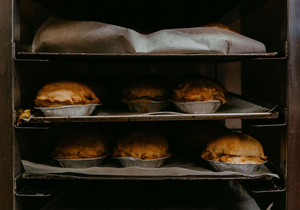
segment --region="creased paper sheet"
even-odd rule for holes
[[[170,116],[174,115],[181,116],[212,116],[221,115],[225,116],[232,115],[230,116],[242,114],[248,115],[250,116],[251,114],[260,115],[258,114],[264,115],[268,114],[268,113],[270,109],[240,99],[233,96],[228,97],[228,102],[226,105],[222,105],[218,111],[214,113],[202,114],[188,114],[180,112],[177,110],[168,110],[168,106],[165,110],[157,112],[149,113],[125,112],[127,111],[121,110],[105,110],[101,109],[101,106],[96,109],[91,116],[118,116],[122,117],[131,116],[136,116],[136,117],[140,116],[149,117],[149,115],[154,116],[154,115],[165,116]],[[33,115],[33,117],[37,117],[40,115],[36,114],[38,115]]]
[[[132,167],[124,167],[116,160],[110,160],[109,161],[105,160],[101,167],[94,167],[82,169],[70,168],[62,168],[56,161],[52,160],[48,162],[43,164],[39,164],[31,162],[26,160],[22,160],[23,165],[26,172],[35,173],[47,174],[48,173],[73,173],[93,175],[101,175],[124,176],[186,176],[190,175],[215,176],[236,176],[240,175],[245,176],[252,177],[264,175],[267,175],[278,178],[280,177],[276,174],[272,173],[266,166],[262,165],[259,168],[255,173],[251,174],[244,174],[237,172],[227,171],[221,172],[217,172],[201,167],[200,164],[197,164],[187,161],[174,160],[174,159],[167,160],[163,166],[159,168],[142,168],[134,166]]]
[[[108,110],[104,109],[100,106],[93,112],[91,116],[81,116],[81,118],[97,118],[113,116],[114,117],[141,117],[170,116],[222,116],[249,115],[249,116],[253,114],[258,115],[265,115],[269,114],[269,109],[240,99],[233,96],[229,96],[227,104],[222,106],[216,113],[206,114],[189,114],[178,112],[178,110],[168,110],[168,107],[163,111],[151,113],[143,113],[131,112],[127,110]],[[27,121],[31,119],[38,119],[45,116],[40,112],[36,112],[30,115],[30,119],[23,119]],[[78,118],[78,116],[72,116],[68,118]],[[46,117],[50,119],[53,118],[58,118],[54,116],[55,117]],[[57,116],[60,117],[62,116]]]
[[[195,53],[204,54],[228,54],[251,53],[265,53],[266,49],[263,43],[234,32],[224,29],[216,27],[198,27],[190,28],[168,29],[162,30],[149,34],[141,34],[131,29],[99,22],[85,21],[73,21],[50,18],[38,29],[33,41],[32,48],[32,52],[53,52],[76,53],[145,53],[156,54],[160,53],[169,54]]]

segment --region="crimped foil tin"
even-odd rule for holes
[[[166,108],[169,103],[168,101],[148,101],[143,102],[135,101],[133,102],[125,102],[131,111],[143,113],[155,112],[160,111]]]
[[[215,100],[211,100],[209,101],[191,102],[173,102],[180,111],[185,113],[192,114],[201,114],[214,113],[219,109],[221,105],[221,101]]]
[[[95,110],[97,106],[102,105],[100,104],[89,104],[85,105],[75,105],[56,107],[35,107],[35,109],[37,109],[41,110],[44,114],[46,116],[87,116],[91,115],[94,110]]]
[[[67,168],[83,168],[96,167],[101,165],[106,156],[101,157],[97,158],[93,158],[75,159],[64,159],[56,158],[52,156],[50,157],[58,161],[62,167]]]
[[[252,164],[240,163],[241,164],[236,163],[232,163],[222,162],[210,160],[205,160],[208,161],[213,168],[217,171],[232,171],[239,172],[245,174],[250,174],[255,172],[260,166],[261,165],[265,163],[256,164]]]
[[[132,166],[136,166],[144,168],[159,168],[165,161],[165,160],[170,157],[167,157],[155,159],[146,160],[142,160],[138,158],[132,157],[112,157],[116,159],[117,159],[121,162],[123,166],[128,167]]]

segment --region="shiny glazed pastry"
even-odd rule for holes
[[[140,101],[144,102],[149,101],[168,101],[170,97],[171,93],[171,89],[169,85],[165,79],[161,77],[157,76],[149,76],[141,78],[140,78],[136,80],[124,88],[122,94],[122,102],[133,102]]]
[[[222,162],[235,163],[242,164],[240,163],[253,164],[257,164],[265,162],[267,158],[264,154],[263,148],[261,144],[257,140],[250,136],[246,134],[236,133],[228,133],[207,143],[206,147],[201,157],[206,160],[212,160]]]
[[[226,91],[225,87],[218,82],[214,81],[214,80],[199,76],[194,76],[196,77],[186,77],[188,78],[182,80],[177,87],[173,91],[173,93],[172,100],[176,102],[197,102],[202,101],[217,100],[221,101],[222,104],[224,104],[226,99],[225,98]]]
[[[217,27],[228,30],[232,31],[236,33],[240,33],[238,31],[231,27],[220,23],[214,22],[203,26],[204,27]]]
[[[113,157],[133,157],[138,158],[142,160],[156,159],[166,157],[168,157],[172,154],[168,150],[168,143],[165,137],[161,135],[156,133],[136,132],[132,132],[127,134],[120,139],[118,141],[113,151]]]
[[[38,92],[34,103],[36,107],[57,107],[71,105],[80,105],[95,104],[100,103],[100,101],[93,91],[87,86],[83,84],[77,82],[71,81],[57,81],[59,82],[54,82],[46,85],[41,88]]]
[[[74,159],[95,158],[102,157],[107,155],[108,151],[106,147],[106,142],[104,138],[100,135],[96,133],[88,131],[79,131],[81,132],[76,132],[70,135],[66,138],[61,140],[56,146],[54,150],[51,155],[54,157],[61,159]]]

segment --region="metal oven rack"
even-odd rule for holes
[[[244,0],[217,1],[212,4],[205,0],[184,2],[185,8],[192,8],[190,12],[186,12],[186,21],[179,17],[177,22],[167,17],[162,21],[166,10],[171,3],[161,3],[162,8],[157,10],[157,16],[149,19],[144,19],[137,24],[125,24],[135,22],[130,20],[144,11],[132,11],[136,3],[122,2],[119,11],[127,18],[119,19],[108,15],[109,10],[95,16],[97,7],[102,4],[109,8],[118,1],[105,2],[99,1],[85,2],[85,9],[81,11],[79,6],[83,2],[79,0],[73,1],[64,0],[46,1],[34,0],[37,5],[41,5],[57,15],[67,19],[69,18],[81,20],[103,20],[131,27],[142,27],[147,23],[150,30],[154,31],[167,27],[192,26],[220,20],[224,23],[231,23],[244,17],[246,23],[251,21],[256,12],[263,8],[270,13],[266,7],[273,3],[281,5],[280,16],[281,32],[281,39],[277,46],[267,46],[268,52],[263,54],[209,55],[202,54],[170,55],[163,54],[157,55],[140,54],[136,55],[118,54],[74,53],[31,53],[30,46],[22,44],[21,35],[21,18],[22,1],[15,0],[0,2],[0,20],[1,26],[0,37],[1,41],[0,56],[1,61],[0,70],[1,75],[0,79],[1,123],[0,173],[3,181],[0,192],[1,198],[0,209],[22,209],[27,198],[32,201],[38,197],[54,197],[66,182],[81,181],[105,181],[105,183],[112,181],[134,181],[171,181],[175,186],[177,182],[199,181],[210,182],[238,180],[260,204],[261,200],[260,195],[272,197],[274,192],[278,198],[275,209],[297,210],[300,205],[297,196],[300,192],[298,170],[300,142],[296,140],[300,138],[300,125],[298,105],[300,101],[297,92],[300,88],[300,74],[298,70],[300,63],[298,56],[300,52],[296,43],[300,35],[300,27],[296,24],[299,17],[297,10],[300,6],[297,1],[275,0],[256,1]],[[242,79],[245,83],[243,95],[253,98],[265,99],[257,90],[249,91],[249,85],[246,77],[250,75],[249,68],[259,66],[258,70],[272,62],[281,70],[279,75],[270,75],[270,78],[277,78],[282,88],[278,103],[274,102],[269,95],[265,98],[271,102],[267,105],[271,110],[276,104],[280,104],[276,109],[263,116],[259,115],[193,116],[129,116],[117,118],[111,115],[104,118],[93,116],[85,118],[52,118],[39,116],[32,118],[29,123],[23,123],[21,127],[15,126],[14,111],[24,103],[24,92],[21,88],[26,86],[26,71],[31,72],[30,67],[36,68],[43,63],[54,63],[68,65],[74,63],[127,63],[134,62],[141,63],[148,62],[162,63],[175,62],[220,63],[241,61],[245,72]],[[34,132],[42,129],[51,131],[53,125],[60,125],[64,123],[88,123],[138,121],[177,121],[200,120],[222,120],[226,119],[248,119],[243,122],[244,131],[252,132],[257,135],[264,135],[260,129],[277,129],[278,133],[269,134],[280,140],[280,148],[276,148],[273,154],[275,165],[271,162],[266,165],[273,172],[279,174],[280,180],[268,176],[250,177],[238,176],[234,177],[196,176],[169,177],[94,176],[71,174],[40,174],[24,172],[21,162],[22,151],[30,139]],[[157,2],[142,1],[141,5],[154,9]],[[177,14],[179,5],[169,8],[170,15]],[[46,199],[39,208],[50,201]],[[268,81],[264,84],[268,87],[268,82],[273,83],[273,81]],[[260,72],[263,76],[268,73]],[[196,9],[198,16],[194,16]],[[246,32],[250,30],[245,26]]]

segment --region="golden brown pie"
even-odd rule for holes
[[[225,87],[218,82],[201,76],[194,76],[196,77],[191,76],[184,79],[178,84],[177,88],[174,88],[173,93],[172,100],[176,102],[195,102],[200,101],[219,100],[223,104],[225,103],[226,97],[225,98],[226,91]]]
[[[108,151],[106,146],[106,142],[103,136],[100,135],[96,133],[89,131],[85,131],[79,130],[81,131],[75,132],[73,133],[60,141],[59,141],[51,155],[57,158],[62,159],[74,159],[95,158],[102,157],[107,155]]]
[[[148,76],[146,77],[140,78],[136,80],[124,88],[122,94],[122,102],[147,101],[168,101],[170,98],[171,93],[171,89],[168,83],[164,78],[157,76]]]
[[[264,154],[263,148],[259,141],[250,136],[246,134],[238,133],[228,133],[207,143],[206,147],[201,157],[207,160],[211,160],[223,162],[238,163],[257,164],[265,162],[267,158]]]
[[[117,141],[116,145],[113,151],[113,156],[118,157],[133,157],[138,158],[143,160],[163,158],[164,157],[168,157],[172,154],[168,150],[168,142],[165,137],[161,135],[156,133],[136,132],[132,132],[127,134]]]
[[[100,103],[99,99],[89,87],[83,84],[77,82],[71,81],[57,81],[59,82],[54,82],[46,85],[41,88],[38,92],[35,100],[34,101],[36,107],[56,107],[70,105],[78,105],[95,104]]]
[[[237,30],[231,27],[220,23],[214,22],[203,26],[204,27],[217,27],[228,30],[232,31],[236,33],[239,33]]]

